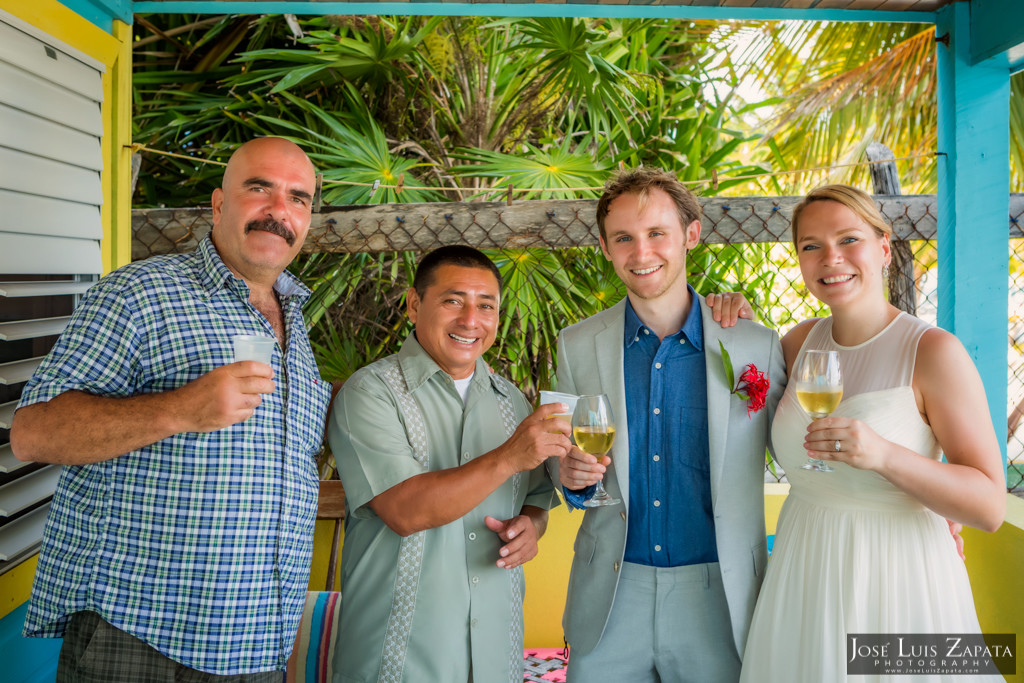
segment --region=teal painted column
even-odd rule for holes
[[[1009,155],[1009,68],[1005,52],[972,66],[970,62],[970,4],[962,1],[940,9],[936,29],[938,37],[949,35],[949,46],[937,43],[938,93],[938,152],[943,153],[938,162],[938,325],[958,336],[975,362],[983,380],[995,429],[1002,447],[1004,464],[1006,459],[1008,293]]]

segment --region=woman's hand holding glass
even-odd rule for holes
[[[844,417],[830,417],[812,421],[808,427],[804,445],[811,459],[824,459],[841,462],[855,468],[880,472],[884,464],[887,451],[893,444],[884,439],[865,423],[856,419]]]

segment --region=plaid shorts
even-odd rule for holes
[[[80,611],[71,616],[60,652],[56,683],[281,683],[284,679],[284,672],[278,671],[223,676],[197,671],[172,660],[137,638],[117,628],[92,611]]]

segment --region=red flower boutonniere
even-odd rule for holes
[[[720,346],[725,373],[732,393],[747,402],[747,412],[748,416],[761,410],[766,404],[766,399],[770,383],[765,373],[758,370],[754,364],[748,364],[737,382],[735,378],[730,356],[723,343],[720,340]]]

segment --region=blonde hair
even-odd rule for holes
[[[891,225],[882,217],[873,198],[865,192],[857,188],[841,184],[834,184],[820,187],[813,190],[804,197],[794,209],[791,223],[793,244],[797,244],[799,222],[803,210],[812,203],[820,201],[834,201],[849,209],[866,224],[873,228],[879,236],[892,238],[893,233]]]

